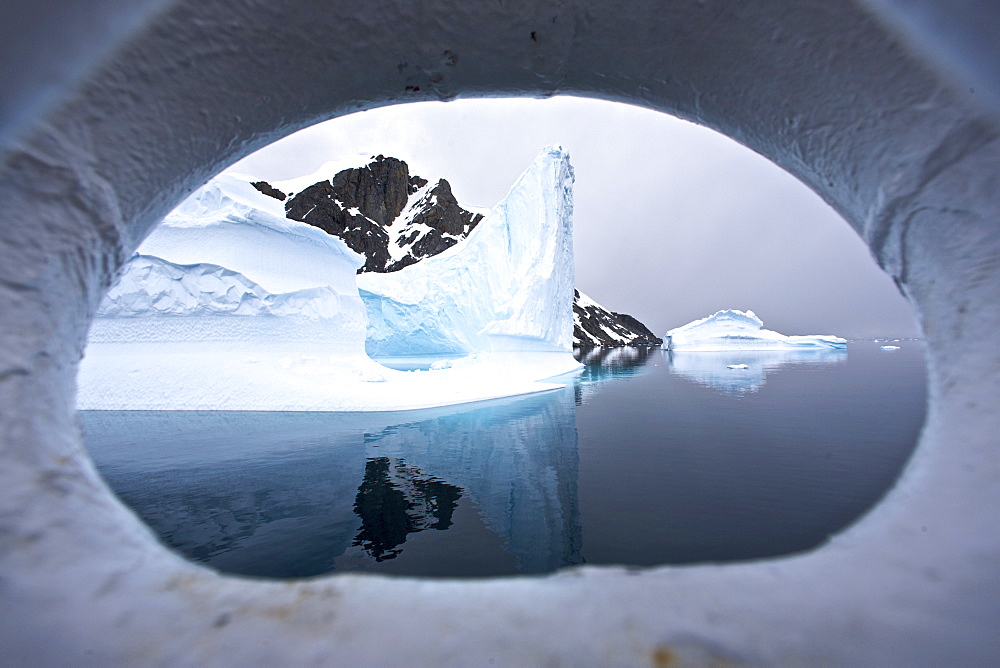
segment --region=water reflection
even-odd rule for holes
[[[577,378],[575,385],[575,402],[578,407],[598,393],[600,382],[612,380],[622,380],[634,377],[642,373],[644,367],[650,360],[652,355],[659,356],[659,349],[655,347],[640,347],[625,346],[610,348],[593,347],[589,348],[574,348],[573,354],[575,359],[585,366]]]
[[[715,390],[727,396],[740,396],[756,392],[766,383],[767,375],[789,367],[809,365],[833,365],[844,364],[847,359],[847,349],[815,350],[686,352],[668,351],[666,355],[671,370],[674,374]]]
[[[601,380],[634,376],[649,359],[651,354],[659,348],[623,346],[612,348],[574,348],[573,354],[575,359],[586,366],[581,376],[582,382],[591,382]]]
[[[400,557],[415,534],[429,530],[444,542],[433,549],[457,556],[445,575],[481,575],[509,572],[540,573],[582,561],[577,492],[578,459],[572,388],[506,401],[401,413],[121,412],[80,412],[80,418],[89,450],[109,485],[170,545],[193,558],[229,572],[268,577],[305,577],[347,568],[372,568]],[[466,519],[485,526],[487,538],[453,534],[454,515],[467,496],[472,505]],[[489,534],[496,539],[491,558],[466,559],[463,541],[489,542]],[[358,564],[359,551],[372,563]]]
[[[223,571],[263,577],[303,577],[350,570],[412,575],[462,577],[547,572],[578,563],[658,564],[756,559],[810,549],[857,518],[889,488],[908,457],[924,418],[924,362],[916,346],[888,355],[872,343],[844,353],[669,354],[657,349],[599,349],[586,354],[587,369],[564,389],[519,398],[429,410],[386,413],[140,412],[81,412],[80,419],[89,451],[111,488],[174,549]],[[748,364],[748,375],[726,368],[730,364]]]
[[[407,535],[427,529],[446,530],[452,525],[452,516],[463,493],[460,488],[428,476],[401,460],[392,460],[386,456],[367,459],[364,477],[355,500],[354,511],[360,517],[362,524],[352,544],[361,547],[377,562],[394,558],[402,552],[400,545],[406,541]]]

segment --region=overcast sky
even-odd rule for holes
[[[576,175],[574,231],[577,286],[608,309],[633,315],[658,334],[724,308],[753,309],[769,328],[788,334],[834,334],[848,337],[909,336],[917,334],[912,310],[851,228],[814,193],[769,161],[717,133],[665,115],[617,103],[562,97],[545,100],[466,100],[411,104],[368,111],[313,126],[255,153],[232,168],[270,181],[309,174],[327,161],[360,154],[382,154],[406,160],[412,174],[449,180],[459,203],[489,207],[498,202],[543,146],[559,143],[569,151]]]

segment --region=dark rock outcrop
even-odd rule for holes
[[[282,201],[286,199],[287,195],[279,189],[275,188],[265,181],[260,181],[251,183],[252,186],[262,193],[266,195]]]
[[[382,225],[369,218],[356,209],[352,210],[343,203],[331,182],[325,181],[310,186],[287,201],[285,205],[287,217],[315,226],[331,235],[339,237],[353,250],[365,256],[367,261],[359,271],[382,271],[390,258],[388,250],[389,237]]]
[[[653,346],[662,344],[662,339],[656,336],[646,326],[630,315],[609,311],[576,290],[574,297],[574,346],[582,348],[595,347],[638,346]]]
[[[444,251],[468,235],[483,218],[482,214],[474,214],[462,208],[458,203],[447,180],[442,179],[413,206],[414,215],[406,225],[400,235],[399,246],[409,248],[408,254],[384,270],[393,271]],[[424,231],[424,226],[431,229]]]
[[[287,217],[310,224],[343,239],[351,249],[366,256],[366,263],[358,272],[392,272],[443,251],[465,237],[483,217],[462,208],[452,194],[450,184],[442,178],[408,208],[409,198],[428,185],[428,181],[418,176],[411,176],[405,161],[378,155],[366,167],[346,169],[335,175],[332,180],[316,183],[290,198],[285,205]]]
[[[345,208],[357,208],[362,215],[384,226],[391,225],[406,205],[409,196],[428,183],[424,179],[417,177],[410,178],[407,164],[399,159],[378,155],[364,168],[355,168],[343,170],[334,176],[331,183],[332,191]]]

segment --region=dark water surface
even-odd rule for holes
[[[924,418],[926,388],[922,350],[918,342],[903,341],[899,350],[883,351],[878,343],[852,343],[846,353],[669,353],[658,350],[619,349],[589,353],[585,371],[564,390],[448,408],[387,413],[80,412],[87,447],[109,486],[175,550],[222,571],[262,577],[303,577],[351,570],[413,575],[462,577],[546,572],[579,563],[643,565],[733,561],[783,555],[813,548],[869,510],[889,490],[911,453]]]

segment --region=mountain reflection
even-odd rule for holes
[[[574,387],[574,398],[576,406],[580,406],[598,391],[599,384],[605,381],[631,378],[640,374],[652,355],[659,354],[659,347],[645,347],[622,346],[606,348],[599,347],[585,348],[574,348],[573,354],[575,359],[585,366],[577,378]]]
[[[408,534],[428,529],[445,530],[451,526],[453,513],[462,494],[461,488],[424,475],[418,470],[399,461],[393,461],[386,457],[377,457],[366,461],[364,478],[354,504],[354,509],[363,523],[353,542],[353,546],[360,546],[377,562],[395,558],[402,551],[397,547],[405,541]]]
[[[145,412],[83,412],[79,414],[88,448],[108,484],[168,545],[194,559],[226,572],[263,577],[305,577],[343,570],[373,570],[390,573],[465,576],[547,572],[582,561],[577,485],[578,455],[572,387],[536,395],[427,410],[386,413]],[[471,560],[466,549],[469,540],[478,541],[478,555]]]
[[[847,349],[816,349],[812,350],[760,351],[747,350],[696,352],[668,351],[666,355],[672,373],[712,389],[727,396],[740,396],[758,391],[766,382],[768,374],[778,371],[785,367],[809,365],[836,365],[845,363],[847,359]]]
[[[757,559],[809,550],[858,518],[894,483],[924,422],[925,374],[921,349],[908,347],[888,356],[872,345],[852,347],[850,365],[844,352],[669,353],[658,349],[595,349],[583,356],[588,368],[564,388],[521,397],[426,410],[385,413],[150,412],[80,412],[79,417],[88,449],[107,484],[173,549],[223,572],[263,577],[298,578],[351,570],[414,576],[475,577],[548,572],[585,561],[592,564],[656,565]]]
[[[649,359],[651,354],[659,349],[655,347],[645,347],[622,346],[606,348],[599,347],[587,348],[574,348],[573,354],[575,359],[585,366],[581,379],[585,381],[594,381],[620,377],[626,377],[634,375]]]

